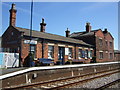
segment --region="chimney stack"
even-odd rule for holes
[[[108,32],[106,27],[104,30],[106,32]]]
[[[91,27],[89,22],[87,22],[86,25],[86,32],[90,32],[91,31]]]
[[[68,28],[67,29],[65,32],[66,32],[66,37],[69,37],[70,36],[70,32]]]
[[[10,14],[10,21],[9,25],[11,26],[15,26],[16,22],[16,13],[17,11],[15,7],[15,4],[13,2],[11,9],[9,10]]]
[[[41,32],[45,32],[45,28],[46,24],[44,21],[44,18],[42,18],[42,23],[40,23],[41,27],[41,31],[40,29]]]
[[[103,32],[106,33],[108,32],[107,28],[105,28]]]

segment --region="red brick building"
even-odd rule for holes
[[[40,23],[41,29],[40,27],[40,31],[38,31],[32,30],[32,40],[30,40],[30,30],[25,28],[17,27],[15,26],[16,18],[16,14],[17,10],[15,8],[15,4],[12,4],[12,8],[10,10],[10,24],[9,26],[2,36],[2,47],[5,48],[10,48],[10,49],[20,53],[20,59],[22,63],[22,65],[27,65],[24,63],[30,63],[25,61],[29,53],[30,49],[30,43],[31,45],[31,51],[34,55],[34,58],[48,58],[53,60],[54,62],[55,63],[60,62],[63,64],[64,64],[68,61],[76,62],[80,62],[89,63],[92,58],[94,54],[91,53],[94,53],[93,48],[93,46],[84,42],[81,40],[74,39],[69,37],[70,33],[70,32],[67,28],[66,33],[66,37],[53,34],[52,34],[45,32],[45,28],[46,24],[44,21],[44,19],[42,19],[42,23]]]
[[[114,58],[116,61],[120,61],[120,50],[114,50]]]
[[[108,30],[106,28],[103,32],[101,29],[93,30],[91,30],[91,28],[90,23],[86,23],[86,31],[82,32],[75,32],[70,35],[70,37],[75,39],[82,40],[85,42],[94,46],[94,56],[96,56],[96,60],[97,62],[110,61],[114,61],[114,39]]]

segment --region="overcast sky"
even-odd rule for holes
[[[107,28],[109,32],[113,35],[115,43],[115,49],[118,49],[118,3],[116,2],[34,2],[33,13],[33,29],[39,31],[40,29],[40,23],[42,19],[43,18],[44,18],[46,23],[47,23],[46,30],[46,32],[60,35],[65,36],[65,31],[68,27],[71,32],[71,33],[76,32],[84,31],[86,22],[90,22],[93,30],[99,29],[99,28],[103,30],[106,28]],[[16,21],[16,25],[17,27],[30,28],[30,7],[31,3],[29,2],[14,2],[16,5],[17,12]],[[0,32],[0,35],[2,35],[9,25],[9,10],[11,7],[12,2],[3,2],[2,5],[2,32]]]

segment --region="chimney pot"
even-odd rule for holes
[[[107,33],[108,32],[106,27],[104,30],[104,33]]]
[[[13,3],[11,9],[12,9],[16,10],[15,3]]]
[[[91,27],[89,22],[87,22],[86,25],[86,32],[90,32],[91,31]]]
[[[68,28],[67,29],[65,32],[66,32],[66,37],[69,37],[70,36],[70,32]]]
[[[42,18],[42,23],[40,23],[41,27],[41,31],[40,29],[41,32],[45,32],[45,28],[46,24],[44,21],[44,18]]]

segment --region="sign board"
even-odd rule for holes
[[[65,48],[65,55],[68,55],[69,54],[68,49],[69,48]]]
[[[24,40],[24,43],[27,44],[37,44],[37,41],[33,40]]]

